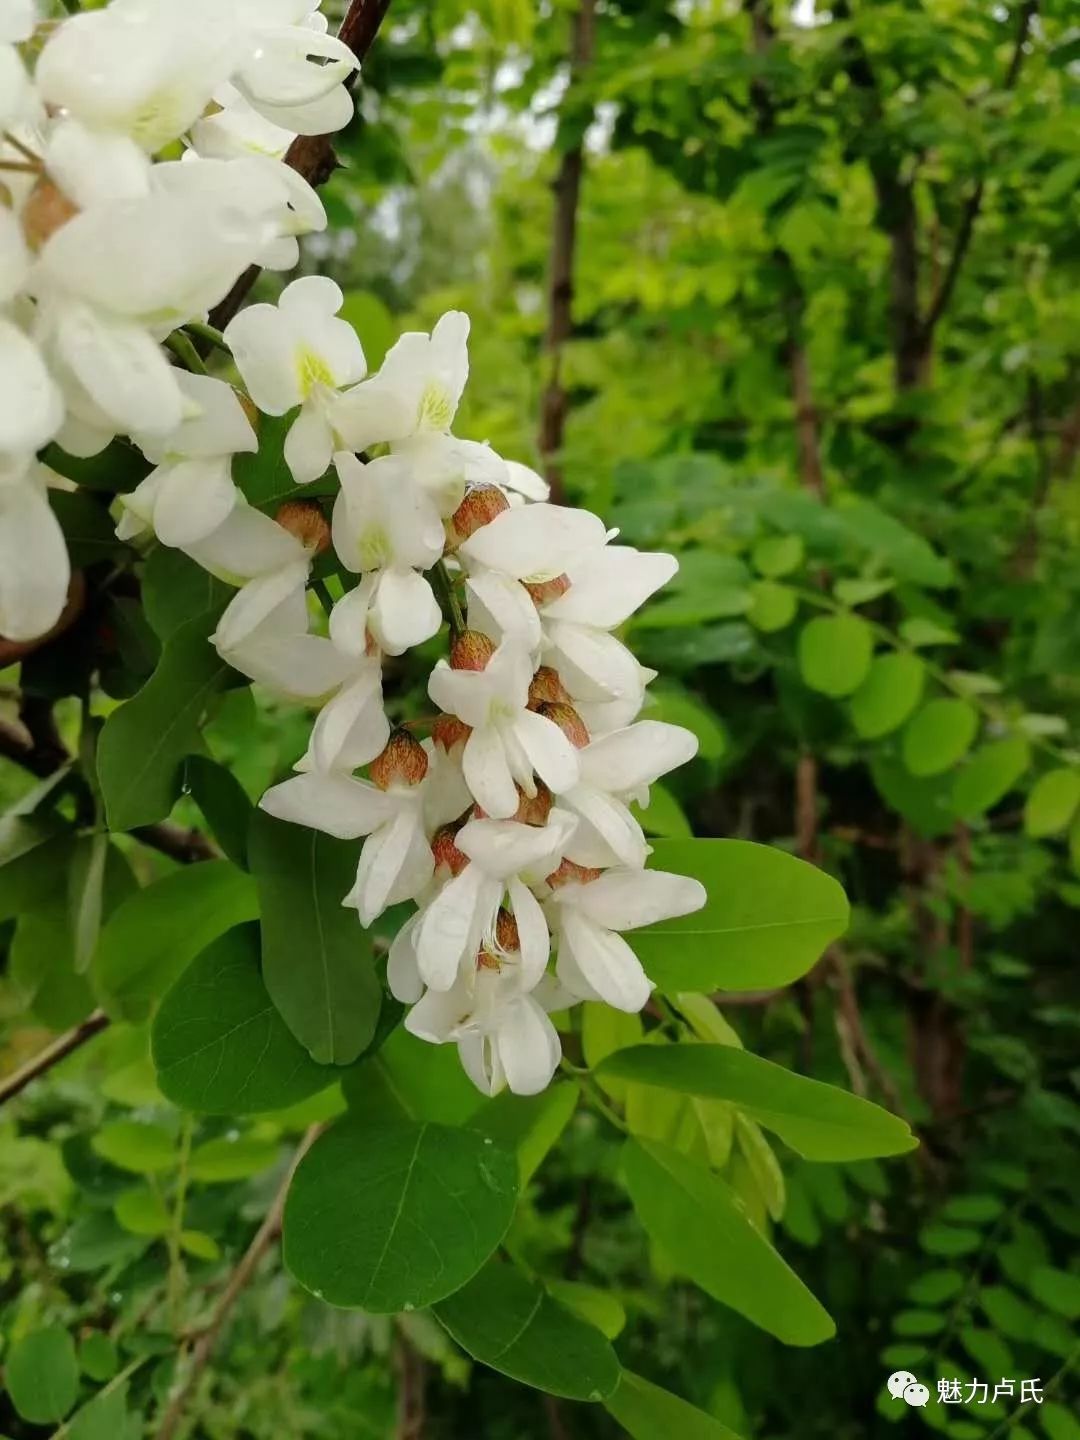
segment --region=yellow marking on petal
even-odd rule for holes
[[[448,392],[442,387],[431,382],[424,390],[420,398],[417,420],[419,429],[428,428],[440,431],[447,431],[453,418],[454,408]]]
[[[372,526],[360,534],[357,539],[357,553],[360,570],[365,571],[383,568],[392,560],[392,546],[386,531],[380,526]]]
[[[306,400],[316,385],[324,385],[333,388],[335,384],[333,373],[325,360],[310,348],[302,347],[295,353],[295,364],[301,398]]]

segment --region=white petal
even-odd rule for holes
[[[184,409],[182,422],[174,432],[164,436],[135,436],[136,441],[148,459],[155,464],[181,459],[216,458],[239,452],[255,452],[258,443],[250,422],[233,387],[212,377],[177,371],[176,378],[182,392]]]
[[[333,433],[325,414],[318,406],[308,403],[303,406],[288,432],[284,446],[284,458],[296,484],[308,484],[322,476],[329,467],[333,450]]]
[[[412,1008],[406,1017],[404,1023],[406,1029],[419,1038],[432,1043],[442,1043],[448,1040],[468,1010],[468,998],[463,992],[463,987],[455,985],[452,989],[441,991],[434,988],[428,989]]]
[[[640,695],[642,689],[641,668],[632,653],[618,640],[601,629],[570,622],[545,623],[545,633],[550,651],[548,662],[555,665],[573,697],[589,700],[623,699]]]
[[[573,787],[578,781],[580,774],[578,751],[553,721],[532,711],[522,711],[514,723],[513,730],[536,772],[554,794],[559,794]]]
[[[539,648],[542,636],[540,618],[535,605],[528,593],[518,581],[494,571],[480,569],[471,575],[466,583],[469,628],[481,631],[498,643],[508,637],[515,639],[532,652]]]
[[[462,759],[464,779],[473,797],[487,814],[496,818],[510,817],[517,810],[519,799],[500,733],[495,726],[486,725],[475,727],[466,742]]]
[[[0,635],[14,641],[29,640],[47,632],[58,620],[65,603],[70,576],[70,565],[62,531],[49,505],[43,488],[28,479],[0,486]]]
[[[550,938],[547,924],[542,908],[527,886],[512,875],[508,881],[508,890],[511,906],[517,926],[520,943],[521,988],[526,991],[532,990],[545,972],[550,954]]]
[[[415,943],[416,928],[422,912],[415,912],[404,924],[394,937],[389,950],[387,968],[387,983],[394,998],[406,1004],[416,1004],[423,992],[423,986],[416,960]]]
[[[606,1003],[619,1010],[633,1013],[641,1010],[648,1000],[652,987],[637,957],[623,938],[571,910],[563,914],[560,931],[558,977],[573,990],[573,966],[577,967],[590,989]],[[564,954],[572,961],[570,966],[562,964]]]
[[[508,459],[505,463],[507,472],[503,483],[509,488],[529,500],[542,502],[548,500],[550,493],[550,486],[536,471],[519,462]]]
[[[671,579],[678,569],[678,563],[674,556],[657,552],[644,553],[630,547],[612,546],[582,562],[580,570],[570,569],[571,587],[565,594],[544,607],[545,617],[570,620],[604,629],[611,629],[621,624],[652,594]]]
[[[520,873],[530,873],[539,868],[545,876],[557,866],[554,857],[560,853],[576,823],[566,812],[553,809],[546,826],[532,826],[510,820],[472,819],[457,833],[455,844],[485,872],[501,879]]]
[[[636,791],[640,787],[649,785],[668,772],[686,763],[697,754],[698,738],[686,728],[657,721],[644,720],[595,740],[580,753],[582,780],[596,788],[618,794]]]
[[[311,773],[294,776],[266,791],[259,803],[261,808],[277,818],[318,830],[341,839],[354,839],[366,835],[393,818],[397,809],[391,797],[367,782],[336,774]]]
[[[453,670],[445,660],[440,659],[433,668],[428,684],[428,694],[436,706],[444,712],[455,715],[473,728],[487,726],[495,691],[487,672]]]
[[[390,655],[399,655],[430,638],[437,633],[443,621],[440,609],[429,582],[415,570],[391,568],[381,573],[370,618],[371,628],[380,646]]]
[[[549,578],[565,572],[584,553],[602,549],[607,537],[602,519],[586,511],[545,504],[537,504],[505,511],[475,532],[459,549],[470,565],[478,565],[521,579],[532,577]]]
[[[377,660],[364,667],[359,677],[347,684],[322,708],[313,728],[307,758],[311,768],[322,770],[337,769],[348,771],[371,762],[385,747],[391,731],[382,702],[381,670]]]
[[[449,990],[462,968],[474,964],[481,939],[500,897],[501,885],[487,876],[477,865],[469,865],[446,884],[425,911],[417,932],[417,957],[420,973],[427,985],[436,990]]]
[[[267,622],[277,609],[303,593],[309,569],[306,561],[295,561],[277,570],[257,576],[244,585],[232,599],[219,621],[213,640],[219,649],[230,650]]]
[[[550,1082],[561,1057],[561,1046],[551,1021],[539,1005],[526,996],[507,1004],[497,1029],[496,1040],[499,1056],[508,1086],[514,1094],[531,1095],[543,1091]]]
[[[231,462],[227,457],[219,460],[191,460],[162,468],[153,514],[153,526],[158,537],[164,545],[178,547],[191,545],[205,539],[223,523],[235,506],[238,493],[231,479]]]
[[[135,324],[95,313],[89,306],[71,304],[60,313],[56,328],[56,343],[63,360],[103,412],[124,431],[168,432],[176,428],[182,417],[182,399],[175,372],[150,334]]]
[[[365,843],[360,859],[355,885],[344,903],[355,907],[364,926],[369,927],[389,904],[415,897],[431,877],[434,866],[433,857],[422,828],[420,806],[413,804],[400,809],[391,821],[381,826]]]
[[[309,563],[303,544],[271,518],[244,502],[241,497],[223,524],[204,540],[184,548],[204,568],[234,584],[293,566],[302,566],[306,574]]]
[[[640,826],[625,804],[608,794],[583,784],[575,787],[563,797],[563,802],[578,813],[582,820],[567,848],[567,857],[579,864],[600,867],[616,864],[638,869],[644,866],[649,850]]]
[[[244,309],[226,326],[224,336],[247,388],[258,408],[268,414],[281,415],[301,401],[302,397],[291,332],[275,306],[257,303]]]
[[[700,882],[689,877],[658,871],[612,870],[583,886],[574,894],[576,908],[598,924],[614,930],[627,930],[694,912],[704,906],[708,896]]]
[[[0,452],[35,452],[56,434],[64,417],[62,397],[34,343],[12,323],[0,317],[0,396],[4,397],[0,410]]]

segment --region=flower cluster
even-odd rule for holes
[[[268,790],[260,804],[275,817],[364,843],[348,904],[368,927],[392,904],[416,903],[389,951],[388,981],[415,1036],[456,1044],[467,1072],[483,1091],[539,1092],[559,1065],[560,1045],[550,1014],[585,999],[636,1012],[652,987],[623,932],[700,908],[706,897],[697,881],[644,868],[650,850],[630,805],[647,803],[649,784],[696,753],[693,734],[640,716],[652,676],[614,633],[676,570],[676,560],[620,545],[595,514],[549,504],[546,485],[533,471],[451,431],[468,372],[468,317],[451,311],[428,333],[403,334],[371,378],[336,284],[318,275],[293,281],[277,302],[245,308],[223,333],[245,390],[175,365],[161,341],[206,314],[248,264],[287,268],[296,258],[296,234],[326,223],[318,197],[280,160],[293,133],[324,133],[348,119],[351,54],[324,33],[307,0],[119,0],[50,29],[30,79],[26,55],[40,45],[27,0],[4,0],[0,45],[3,194],[0,217],[0,363],[8,405],[0,422],[0,629],[11,639],[43,633],[57,620],[69,579],[64,543],[45,498],[46,471],[35,455],[51,439],[73,455],[91,455],[119,434],[131,438],[154,468],[118,505],[121,539],[174,547],[236,589],[211,638],[222,657],[255,682],[319,707],[297,774]],[[256,449],[263,416],[285,417],[284,460],[298,488],[330,478],[268,514],[248,503],[232,476],[233,456]],[[427,681],[434,714],[392,728],[383,701],[383,661],[431,641],[447,622],[451,644]],[[309,603],[315,562],[334,589],[325,625]]]
[[[298,260],[298,235],[326,227],[325,209],[313,189],[281,159],[296,133],[319,135],[342,128],[353,112],[345,83],[358,64],[347,45],[329,35],[311,0],[122,0],[51,23],[38,23],[33,0],[0,0],[0,509],[0,635],[28,640],[49,630],[63,609],[70,575],[65,545],[47,501],[48,472],[35,456],[52,439],[74,457],[96,454],[117,434],[131,437],[161,469],[142,501],[185,535],[205,527],[177,513],[204,497],[216,516],[227,498],[227,455],[251,442],[250,429],[234,399],[187,383],[161,343],[178,327],[203,320],[249,265],[288,270]]]

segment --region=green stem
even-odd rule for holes
[[[166,346],[181,362],[191,373],[203,375],[207,374],[206,367],[191,340],[183,331],[178,330],[171,333],[164,342]]]
[[[192,1115],[185,1114],[182,1122],[178,1171],[172,1221],[168,1237],[169,1270],[167,1292],[167,1308],[173,1329],[178,1328],[178,1313],[184,1278],[184,1271],[181,1247],[193,1126]]]
[[[190,335],[203,340],[231,356],[231,351],[221,331],[206,323],[193,321],[184,325],[182,329]]]
[[[326,614],[329,616],[334,606],[334,601],[332,596],[325,581],[321,580],[316,580],[312,582],[312,590],[319,600]]]
[[[582,1092],[615,1128],[624,1133],[629,1133],[626,1122],[608,1102],[599,1085],[589,1072],[573,1065],[564,1059],[559,1067],[572,1078]]]
[[[456,640],[466,629],[464,616],[448,570],[444,561],[440,559],[432,569],[433,587],[442,609],[449,622],[452,640]]]

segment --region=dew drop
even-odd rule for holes
[[[406,1301],[403,1305],[403,1312],[410,1312],[414,1311],[415,1307],[414,1303]]]
[[[590,1393],[589,1397],[590,1401],[597,1402],[601,1401],[604,1397],[598,1390],[594,1389]]]

